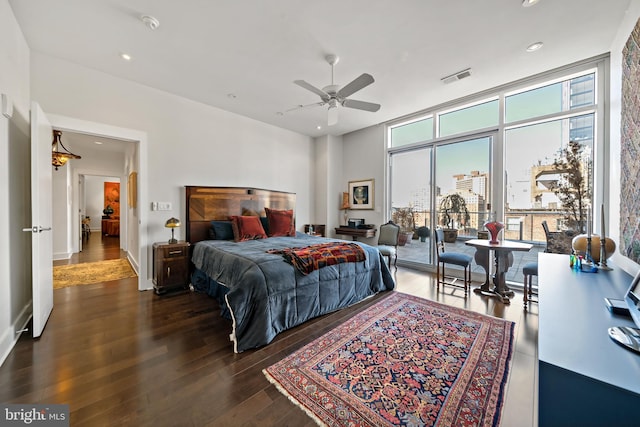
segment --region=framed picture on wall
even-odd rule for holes
[[[368,180],[350,181],[349,185],[350,209],[355,210],[361,209],[364,210],[368,209],[370,210],[374,209],[374,179],[366,179]]]
[[[130,172],[128,179],[128,206],[131,208],[136,208],[137,202],[137,172]]]

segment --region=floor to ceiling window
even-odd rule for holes
[[[413,238],[399,248],[399,263],[429,265],[434,263],[432,232],[434,227],[455,227],[459,234],[451,249],[473,253],[473,249],[463,244],[464,240],[477,237],[490,213],[505,223],[504,238],[535,243],[532,253],[516,255],[535,258],[546,242],[541,222],[546,220],[552,230],[585,227],[587,211],[594,220],[593,205],[602,201],[602,186],[594,186],[593,177],[603,158],[602,134],[605,120],[604,107],[597,102],[602,96],[609,58],[603,57],[495,89],[460,105],[453,102],[388,125],[389,198],[388,219],[404,221],[402,227],[413,232]],[[464,199],[469,216],[462,221],[459,217],[445,225],[439,207],[442,199],[451,195],[459,195]],[[580,193],[577,212],[558,190],[569,185],[573,172],[582,174],[586,188]],[[567,155],[573,153],[580,165],[572,172],[566,167]],[[521,281],[521,277],[507,277],[513,281]]]

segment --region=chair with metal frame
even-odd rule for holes
[[[523,294],[524,308],[527,309],[529,302],[538,302],[538,300],[533,298],[533,296],[538,294],[532,290],[532,284],[533,276],[538,276],[538,261],[534,262],[530,262],[524,265],[523,268],[524,281],[523,282]]]
[[[448,285],[459,288],[464,289],[465,297],[467,296],[470,290],[471,276],[471,266],[473,259],[471,255],[455,252],[449,252],[445,251],[444,232],[439,226],[435,231],[434,235],[435,237],[437,260],[437,290],[438,292],[441,283],[444,291],[444,285]],[[445,264],[451,264],[463,267],[464,271],[463,276],[463,285],[456,284],[458,278],[452,277],[445,277]],[[448,278],[454,279],[450,282],[444,281]]]
[[[380,253],[388,258],[388,265],[391,269],[391,258],[394,257],[394,266],[397,270],[397,255],[400,227],[391,221],[387,222],[389,223],[384,224],[379,227],[379,236],[377,246]]]

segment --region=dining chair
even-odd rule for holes
[[[470,289],[471,277],[471,265],[473,258],[468,254],[456,252],[449,252],[445,251],[444,232],[442,228],[436,228],[434,235],[435,237],[437,260],[437,290],[438,292],[441,283],[444,291],[444,285],[449,285],[455,287],[464,289],[465,297],[468,295]],[[456,283],[459,278],[448,276],[450,277],[445,277],[445,264],[451,264],[463,267],[464,271],[463,278],[463,286]],[[454,279],[450,282],[445,281],[445,278]]]
[[[379,227],[379,236],[377,246],[380,253],[388,258],[388,265],[391,269],[391,258],[394,257],[394,266],[397,270],[397,255],[400,227],[391,221],[387,222],[389,223],[384,224]]]
[[[543,220],[541,224],[544,230],[546,239],[546,245],[545,252],[548,253],[567,254],[571,254],[573,250],[572,245],[572,241],[577,233],[573,230],[557,231],[550,231],[549,227],[546,221]]]
[[[533,295],[537,295],[532,288],[532,284],[533,276],[538,276],[538,261],[534,262],[530,262],[524,265],[523,268],[524,281],[523,282],[523,294],[524,308],[527,309],[529,302],[538,302],[538,299],[533,299]]]

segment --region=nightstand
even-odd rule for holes
[[[179,242],[174,244],[162,243],[153,243],[153,282],[155,291],[158,295],[163,294],[171,290],[186,289],[189,284],[189,248],[190,244],[187,242]]]

